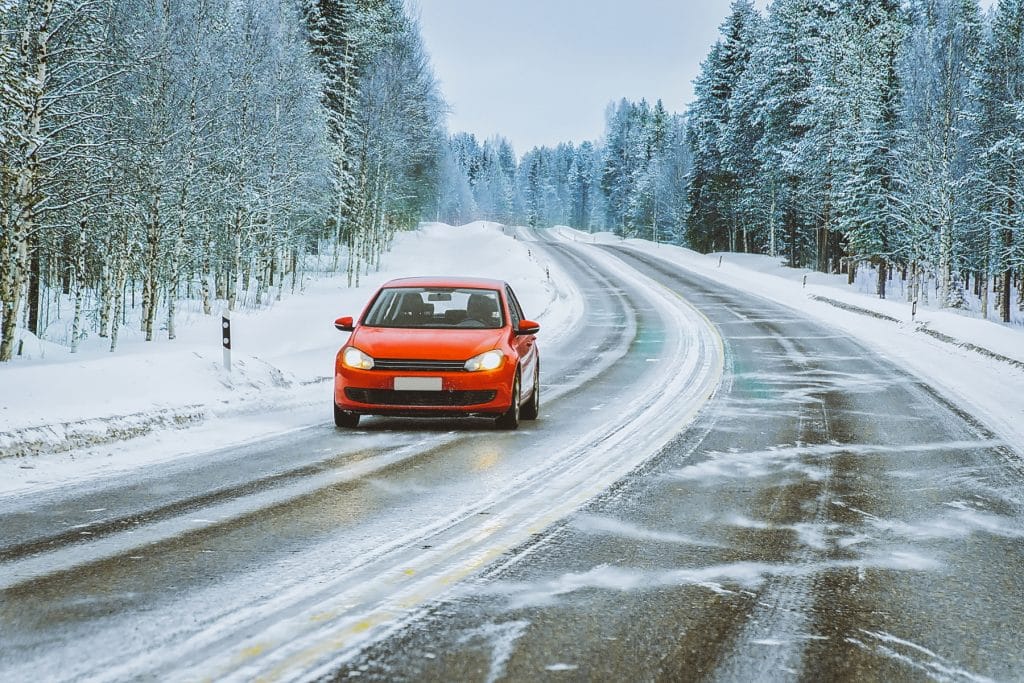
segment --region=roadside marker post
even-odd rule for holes
[[[225,310],[222,315],[222,334],[223,356],[223,362],[225,370],[230,373],[231,369],[231,338],[230,315],[230,310]]]

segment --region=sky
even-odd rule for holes
[[[449,128],[451,132],[468,131],[483,139],[499,133],[510,140],[519,155],[536,146],[597,139],[604,131],[604,112],[608,103],[621,98],[663,100],[668,111],[682,112],[692,97],[692,83],[729,10],[729,0],[450,0],[418,0],[413,11],[420,15],[425,42],[450,109]],[[767,1],[755,3],[763,9]]]
[[[450,109],[449,131],[468,131],[483,139],[499,133],[509,139],[519,155],[536,146],[599,139],[604,132],[604,113],[608,103],[621,98],[663,100],[668,110],[682,113],[692,98],[692,82],[730,10],[731,0],[410,0],[420,16],[425,42]],[[763,13],[769,0],[755,0],[755,4]],[[981,0],[985,9],[995,0]]]

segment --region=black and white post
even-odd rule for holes
[[[225,310],[222,315],[222,334],[223,356],[223,361],[224,367],[227,372],[231,372],[231,338],[230,315],[230,310]]]

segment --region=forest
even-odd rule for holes
[[[968,287],[980,301],[983,318],[992,310],[1009,323],[1011,306],[1024,306],[1024,0],[1000,0],[986,16],[976,0],[773,0],[763,15],[750,0],[734,0],[720,36],[702,63],[693,101],[684,115],[666,118],[661,107],[623,102],[608,109],[606,135],[598,143],[533,150],[523,158],[524,169],[502,171],[502,143],[453,139],[453,153],[466,171],[472,193],[456,188],[446,198],[446,206],[465,211],[471,197],[482,215],[499,206],[516,220],[542,225],[563,222],[583,229],[610,230],[622,235],[673,240],[700,251],[733,251],[779,255],[791,266],[847,274],[851,283],[864,265],[875,273],[877,294],[884,298],[888,281],[896,270],[917,298],[933,290],[940,306],[962,308]]]
[[[414,17],[402,0],[0,0],[0,362],[16,355],[17,328],[74,347],[84,335],[99,335],[117,347],[119,330],[131,321],[148,340],[163,334],[174,339],[178,302],[193,301],[208,315],[222,308],[259,306],[300,285],[307,269],[345,274],[351,286],[378,263],[395,233],[429,219],[458,224],[480,219],[542,227],[558,224],[685,245],[697,250],[760,253],[784,258],[790,265],[849,275],[870,271],[880,297],[895,272],[924,297],[931,289],[941,306],[963,307],[968,290],[1005,322],[1024,300],[1024,0],[1001,0],[985,14],[976,0],[773,0],[763,13],[749,0],[736,0],[694,83],[695,100],[680,114],[661,102],[619,100],[608,105],[602,139],[532,149],[519,156],[506,139],[446,131],[447,109]],[[64,335],[48,331],[52,320],[72,319]]]
[[[790,263],[854,276],[858,264],[869,263],[877,272],[877,292],[884,298],[888,271],[898,268],[924,294],[933,280],[941,306],[962,307],[965,288],[972,287],[987,318],[990,290],[1000,319],[1010,322],[1012,284],[1017,283],[1018,304],[1024,311],[1024,232],[1021,228],[1024,150],[1024,1],[1000,0],[986,18],[975,0],[843,0],[839,2],[776,0],[763,18],[747,0],[736,0],[718,42],[704,62],[688,124],[695,162],[689,185],[688,241],[697,248],[754,251],[785,255]]]
[[[437,192],[439,164],[446,141],[443,101],[416,23],[399,0],[0,0],[0,362],[14,355],[17,326],[43,338],[52,319],[73,318],[66,343],[73,351],[84,333],[108,338],[113,351],[124,323],[136,319],[147,341],[159,333],[175,338],[176,306],[181,299],[198,300],[207,315],[218,301],[228,307],[255,306],[295,285],[312,253],[328,268],[345,269],[352,284],[378,259],[396,230],[415,226]]]

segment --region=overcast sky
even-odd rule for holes
[[[535,146],[599,138],[603,132],[605,105],[618,98],[663,100],[670,111],[683,111],[692,96],[692,81],[729,10],[730,0],[449,0],[417,0],[424,37],[444,93],[452,110],[449,122],[451,132],[468,131],[484,138],[499,133],[510,139],[519,155]]]
[[[729,10],[731,0],[412,0],[421,17],[424,37],[436,72],[452,111],[449,121],[450,132],[469,131],[483,138],[499,133],[510,139],[519,155],[535,146],[599,138],[603,134],[605,105],[618,98],[663,100],[669,111],[683,112],[692,97],[692,83]],[[768,0],[756,0],[756,4],[763,12]],[[995,0],[981,0],[985,8]]]

